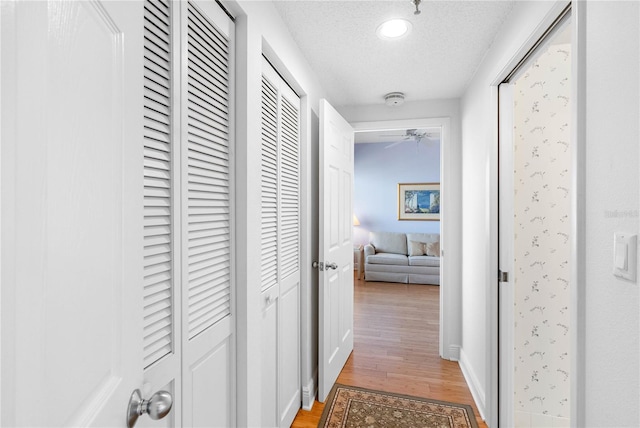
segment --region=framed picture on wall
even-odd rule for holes
[[[414,220],[436,221],[440,220],[440,183],[398,183],[398,220]]]

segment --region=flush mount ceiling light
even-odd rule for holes
[[[386,106],[393,107],[398,106],[404,103],[404,101],[405,95],[401,92],[393,92],[389,93],[384,96]]]
[[[396,39],[400,38],[408,34],[412,27],[410,22],[406,20],[402,19],[392,19],[383,23],[376,29],[376,33],[378,37],[384,40]]]

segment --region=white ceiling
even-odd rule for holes
[[[460,97],[495,37],[499,28],[514,5],[514,0],[477,1],[473,0],[458,1],[425,0],[420,4],[421,15],[413,15],[414,5],[408,0],[383,1],[373,0],[361,0],[343,1],[275,0],[275,6],[331,99],[336,106],[382,104],[385,93],[398,91],[406,93],[406,101]],[[405,18],[414,25],[410,34],[399,40],[380,40],[376,35],[376,27],[389,18]]]

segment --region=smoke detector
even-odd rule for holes
[[[404,101],[405,95],[401,92],[393,92],[386,94],[384,97],[386,105],[392,107],[398,106],[404,103]]]

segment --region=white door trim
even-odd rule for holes
[[[455,338],[459,335],[451,331],[453,325],[461,325],[461,313],[457,312],[455,298],[454,289],[447,279],[454,277],[452,271],[456,267],[447,262],[446,254],[451,254],[448,237],[453,235],[450,231],[457,226],[446,219],[447,208],[453,206],[447,201],[451,200],[447,196],[447,184],[452,183],[451,174],[452,169],[449,165],[451,161],[451,146],[450,142],[451,130],[450,117],[437,117],[435,118],[427,118],[385,121],[355,122],[351,123],[355,132],[374,131],[397,129],[437,127],[441,128],[441,154],[440,158],[441,184],[441,191],[443,196],[441,200],[441,218],[440,222],[441,248],[442,252],[440,278],[440,296],[439,351],[441,358],[457,361],[459,357],[460,343],[455,343]]]
[[[489,161],[490,185],[490,194],[497,195],[498,189],[497,175],[498,169],[497,149],[498,145],[498,86],[537,42],[567,6],[571,4],[572,46],[572,97],[574,101],[571,105],[573,121],[572,185],[573,189],[571,205],[571,244],[572,286],[571,305],[572,320],[570,328],[572,332],[571,359],[571,427],[584,426],[585,410],[584,382],[585,374],[584,346],[585,342],[585,301],[584,282],[586,267],[585,247],[584,243],[586,219],[585,212],[586,176],[585,165],[586,105],[585,89],[586,77],[586,28],[586,4],[577,0],[557,0],[546,15],[527,39],[504,65],[493,81],[491,88],[494,118],[493,123],[493,142]],[[487,315],[490,331],[487,346],[487,356],[489,379],[489,392],[486,407],[489,411],[487,422],[490,427],[498,427],[498,415],[500,404],[498,390],[499,364],[498,359],[498,314],[499,310],[497,289],[498,243],[498,213],[496,201],[492,200],[490,208],[491,240],[490,247],[491,266],[495,268],[496,275],[489,279],[490,290]]]
[[[513,212],[514,204],[514,175],[513,148],[514,110],[513,106],[514,90],[514,85],[504,83],[499,86],[499,137],[498,154],[500,161],[498,179],[498,215],[500,219],[497,225],[499,237],[498,269],[507,272],[508,280],[499,282],[497,289],[500,312],[499,317],[500,321],[497,326],[502,344],[497,351],[500,361],[499,368],[499,383],[498,387],[502,394],[498,408],[501,425],[509,427],[514,425],[514,338],[514,276],[515,278],[513,244],[514,228]],[[500,236],[507,237],[500,240]],[[507,108],[501,108],[504,104]]]
[[[571,18],[572,32],[572,93],[572,140],[573,146],[571,171],[573,188],[571,206],[571,274],[573,285],[570,300],[572,306],[570,327],[573,332],[571,339],[571,366],[570,423],[573,428],[586,426],[586,408],[585,385],[586,363],[585,355],[586,329],[585,317],[586,311],[586,295],[585,291],[586,271],[586,141],[586,3],[572,0],[572,14]]]

